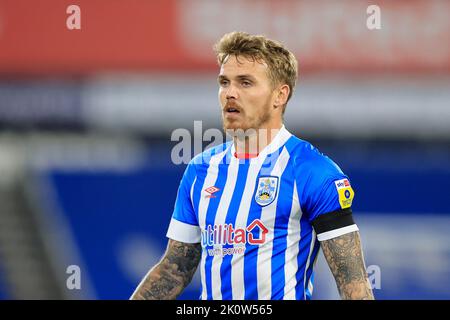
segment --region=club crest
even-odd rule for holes
[[[273,202],[276,196],[278,184],[278,177],[268,176],[263,177],[259,177],[255,196],[255,200],[258,204],[262,206],[266,206]]]

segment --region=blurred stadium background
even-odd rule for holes
[[[381,273],[381,288],[374,291],[377,299],[450,299],[450,19],[450,0],[249,1],[155,0],[108,1],[104,0],[0,0],[0,299],[127,299],[149,267],[159,260],[166,246],[165,232],[170,219],[177,189],[184,167],[171,162],[170,153],[177,141],[171,141],[171,132],[179,127],[193,131],[193,120],[202,120],[203,128],[221,128],[217,98],[216,67],[211,45],[225,33],[235,30],[264,34],[284,42],[296,55],[299,61],[300,81],[286,112],[286,128],[312,142],[336,161],[350,177],[356,192],[354,214],[361,231],[367,265],[378,266]],[[320,256],[317,269],[314,299],[333,299],[339,297],[327,266]],[[381,7],[381,30],[368,30],[366,9],[372,3]],[[81,8],[81,30],[68,30],[66,8],[74,3]],[[69,290],[66,285],[68,265],[79,265],[81,270],[81,290]],[[181,299],[198,299],[200,279],[197,275]]]

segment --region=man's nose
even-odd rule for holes
[[[236,87],[232,84],[230,84],[227,89],[226,92],[226,99],[228,100],[233,98],[236,99],[238,98],[238,92]]]

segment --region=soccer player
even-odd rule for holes
[[[220,103],[225,131],[233,136],[232,141],[210,149],[196,156],[188,165],[180,184],[173,214],[167,233],[169,243],[163,259],[150,270],[133,293],[131,299],[175,299],[190,282],[195,271],[200,263],[202,288],[201,299],[311,299],[314,275],[313,270],[320,247],[333,274],[342,299],[374,299],[366,272],[357,225],[353,221],[351,207],[354,194],[348,178],[333,161],[309,143],[294,136],[283,126],[283,116],[297,80],[297,62],[293,54],[279,43],[262,36],[256,36],[241,32],[233,32],[223,36],[215,47],[220,69],[218,78]]]

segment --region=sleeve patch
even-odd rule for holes
[[[348,179],[343,179],[335,181],[335,185],[338,192],[339,198],[339,202],[342,209],[345,209],[351,207],[354,196],[354,192],[352,188]]]

